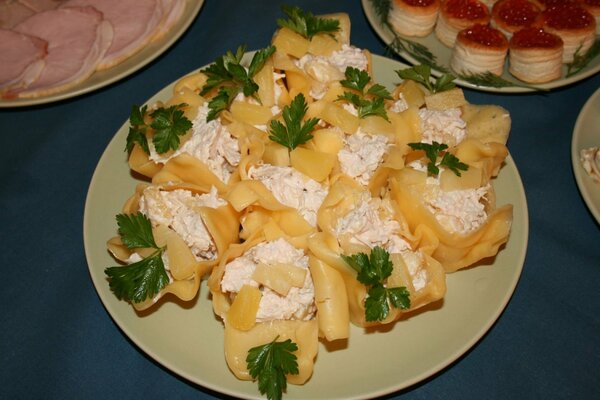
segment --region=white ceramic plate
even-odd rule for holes
[[[423,45],[427,47],[436,58],[438,64],[450,70],[451,49],[443,45],[437,38],[434,33],[422,38],[414,38],[402,37],[404,38]],[[586,78],[600,71],[600,56],[597,56],[581,71],[569,77],[542,84],[535,85],[536,88],[547,90],[553,89],[571,84]],[[394,41],[394,36],[390,30],[381,23],[372,2],[377,0],[361,0],[365,13],[370,24],[381,39],[388,45]],[[499,88],[490,86],[479,86],[461,79],[456,79],[455,83],[461,86],[476,90],[491,92],[518,93],[530,92],[534,90],[530,87],[514,86],[503,87]],[[413,65],[421,64],[413,55],[405,51],[400,51],[396,53]],[[508,73],[508,68],[506,67],[502,78],[507,81],[512,82],[516,85],[527,85],[526,83],[518,80]],[[566,74],[566,66],[563,66],[563,78]],[[435,75],[441,75],[436,71],[431,71]]]
[[[113,67],[105,70],[95,72],[93,75],[79,84],[61,92],[50,95],[37,98],[4,100],[0,98],[0,108],[29,106],[34,105],[50,103],[78,96],[101,88],[119,80],[137,71],[158,57],[174,44],[183,34],[195,19],[205,0],[186,0],[186,5],[182,16],[176,24],[170,31],[159,40],[151,43],[137,53]]]
[[[500,315],[513,293],[522,269],[528,241],[528,212],[524,189],[517,169],[510,155],[495,183],[499,205],[509,203],[514,204],[514,221],[509,241],[496,257],[487,263],[449,275],[447,279],[447,295],[444,300],[388,328],[368,333],[353,326],[349,341],[339,348],[321,345],[312,378],[303,386],[289,385],[284,399],[336,399],[371,398],[401,389],[427,378],[450,364],[475,344],[486,332]],[[101,299],[113,319],[127,336],[146,353],[169,369],[193,382],[216,391],[243,398],[260,398],[256,383],[238,381],[227,368],[223,353],[223,326],[213,315],[207,289],[203,283],[198,300],[187,305],[166,302],[153,312],[139,316],[127,302],[117,300],[110,290],[103,271],[116,263],[106,250],[105,241],[117,234],[115,215],[119,213],[125,200],[132,194],[137,183],[130,173],[124,151],[128,127],[125,121],[101,157],[91,181],[85,207],[84,224],[84,240],[90,275]],[[391,89],[396,82],[395,70],[407,67],[399,62],[374,55],[374,74],[379,82]],[[147,104],[168,99],[172,91],[172,84],[148,100]]]
[[[577,184],[583,198],[594,217],[600,224],[600,183],[595,183],[582,167],[579,157],[580,150],[591,147],[600,147],[600,87],[586,102],[577,119],[575,125],[572,139],[571,152],[573,169]]]

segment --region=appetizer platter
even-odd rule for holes
[[[546,66],[538,70],[535,78],[530,76],[537,67],[518,65],[525,61],[522,49],[527,49],[526,45],[513,50],[514,57],[513,62],[517,71],[508,72],[511,68],[509,61],[510,49],[505,61],[499,60],[498,74],[471,72],[459,74],[456,83],[462,87],[491,92],[519,93],[550,90],[571,84],[586,78],[600,71],[600,40],[596,30],[595,39],[593,33],[590,40],[586,40],[586,52],[579,51],[574,59],[565,60],[561,63],[557,60],[556,73],[546,78],[543,83],[534,83],[535,79],[547,73],[553,54],[548,50]],[[462,44],[458,46],[456,53],[450,43],[443,44],[435,31],[423,36],[404,35],[398,32],[390,21],[390,16],[394,2],[389,0],[362,0],[363,8],[369,22],[377,34],[389,47],[395,53],[413,65],[425,63],[432,67],[434,75],[439,76],[447,72],[458,74],[453,69],[467,67],[480,68],[473,65],[479,56],[482,63],[490,67],[482,68],[490,71],[495,68],[491,49],[480,56],[476,45],[468,49],[464,49]],[[506,33],[497,22],[492,27],[488,22],[479,27],[493,32],[485,32],[486,41],[491,41],[492,36]],[[540,32],[530,32],[525,38],[515,38],[522,40],[534,40],[548,44],[548,37],[531,37],[539,36]],[[565,44],[571,54],[581,49],[570,41]],[[494,1],[483,2],[491,11]],[[470,33],[474,36],[484,37],[482,32]],[[469,54],[461,60],[460,53]],[[508,46],[508,40],[504,45],[498,44],[499,47]],[[548,32],[544,32],[540,35],[549,36]],[[525,37],[524,31],[518,35]],[[517,75],[525,80],[516,79]],[[595,24],[593,17],[590,24]],[[449,36],[442,33],[441,37]],[[509,32],[508,39],[513,34]],[[537,53],[532,59],[538,57]]]
[[[106,309],[125,334],[148,355],[186,379],[216,391],[244,398],[371,398],[405,388],[443,369],[471,348],[495,322],[513,294],[523,266],[528,238],[527,204],[517,168],[505,145],[511,126],[509,113],[499,106],[470,104],[448,75],[432,80],[428,66],[410,67],[350,45],[350,19],[343,13],[315,16],[296,7],[283,7],[284,15],[269,47],[246,53],[243,45],[170,84],[141,106],[133,105],[129,118],[118,131],[100,159],[89,188],[84,215],[84,240],[91,278]]]
[[[600,157],[596,154],[595,159],[595,166],[592,166],[594,162],[594,154],[598,152],[600,145],[600,89],[598,89],[586,102],[577,119],[574,129],[571,148],[572,165],[577,184],[583,198],[593,216],[600,224],[600,176],[597,171],[600,165]],[[582,151],[588,154],[587,166],[584,167],[582,156]]]
[[[49,103],[78,96],[111,84],[133,73],[154,60],[175,43],[193,22],[202,7],[204,0],[150,0],[129,9],[137,11],[117,14],[113,16],[97,9],[119,9],[107,2],[100,2],[94,7],[95,0],[66,0],[35,3],[23,2],[39,8],[27,9],[26,14],[3,8],[19,6],[20,2],[8,2],[0,6],[5,14],[0,20],[0,33],[4,55],[8,57],[13,54],[20,59],[30,61],[13,66],[15,77],[12,81],[3,74],[0,81],[0,107],[18,107]],[[70,22],[70,29],[78,33],[77,49],[72,43],[63,44],[64,38],[53,36],[52,24]],[[76,66],[71,73],[57,80],[56,74],[48,72],[55,65],[60,65],[71,59],[70,63]],[[147,22],[135,30],[135,23],[125,30],[121,27],[128,24],[127,19],[136,18]],[[136,12],[146,12],[144,19],[136,16]],[[4,20],[4,16],[19,18],[14,21]],[[120,2],[118,7],[127,7],[127,2]],[[28,47],[24,42],[32,42]],[[17,71],[22,71],[19,78]],[[134,37],[126,35],[139,35]]]

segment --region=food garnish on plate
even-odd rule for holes
[[[506,144],[511,124],[509,113],[500,106],[470,104],[448,74],[433,80],[430,67],[421,65],[396,71],[401,83],[390,89],[377,83],[371,53],[350,44],[350,19],[343,12],[317,16],[296,7],[287,7],[269,46],[247,55],[244,46],[224,54],[206,67],[176,81],[169,99],[131,109],[126,147],[130,167],[141,181],[117,217],[118,235],[108,240],[108,249],[120,263],[105,270],[112,291],[135,308],[153,310],[172,295],[185,302],[197,297],[201,281],[206,278],[214,311],[224,324],[225,361],[237,379],[258,381],[259,391],[270,399],[281,398],[287,384],[309,383],[321,341],[347,340],[351,324],[361,327],[388,325],[446,295],[446,275],[496,254],[509,237],[512,220],[512,205],[496,205],[493,182],[508,155]],[[275,356],[277,364],[264,361]]]

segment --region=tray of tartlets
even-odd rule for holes
[[[376,32],[386,43],[390,49],[412,64],[426,64],[432,67],[434,76],[450,73],[458,77],[455,82],[461,86],[484,91],[517,93],[552,89],[570,84],[586,78],[600,71],[600,1],[596,0],[361,0],[368,20]]]

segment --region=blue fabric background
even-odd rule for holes
[[[264,47],[269,41],[281,14],[279,1],[206,1],[193,25],[171,49],[137,73],[98,91],[59,103],[16,109],[0,109],[0,241],[2,248],[0,255],[0,399],[123,399],[146,398],[209,399],[221,396],[183,380],[146,356],[115,325],[101,303],[89,278],[82,240],[83,211],[87,189],[98,159],[116,131],[127,118],[132,104],[142,103],[165,85],[245,42],[250,50]],[[465,90],[470,103],[499,104],[510,111],[513,125],[508,146],[522,176],[528,200],[530,216],[530,239],[523,274],[510,303],[495,325],[469,352],[443,371],[421,383],[386,398],[403,399],[600,399],[600,230],[579,194],[571,169],[570,144],[575,120],[586,99],[600,86],[599,74],[582,82],[547,93],[510,95]],[[345,11],[352,17],[352,44],[385,55],[385,46],[370,27],[358,0],[301,0],[294,3],[315,13]]]

